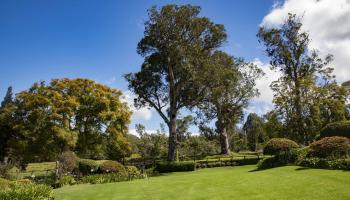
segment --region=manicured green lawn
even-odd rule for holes
[[[55,190],[55,199],[60,200],[99,200],[140,199],[144,200],[149,199],[220,199],[248,200],[252,199],[257,200],[269,200],[273,199],[280,200],[304,200],[308,199],[313,200],[342,200],[350,199],[350,172],[339,171],[335,170],[305,169],[294,166],[283,167],[260,171],[253,171],[256,166],[244,166],[240,167],[235,167],[215,168],[199,170],[193,172],[173,173],[143,180],[139,180],[127,182],[93,185],[86,185],[68,186]]]

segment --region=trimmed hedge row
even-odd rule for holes
[[[156,167],[155,168],[158,172],[162,173],[171,172],[179,172],[190,171],[194,171],[195,169],[195,162],[187,161],[183,161],[185,162],[160,162],[156,163]]]
[[[197,161],[196,164],[196,168],[209,168],[218,167],[231,166],[235,166],[252,165],[256,164],[259,162],[260,158],[256,157],[257,158],[236,159],[231,159],[213,160],[207,160]]]

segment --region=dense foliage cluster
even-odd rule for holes
[[[31,183],[28,179],[28,181],[16,181],[8,182],[2,186],[1,190],[0,191],[0,199],[5,200],[20,200],[24,199],[29,200],[53,200],[53,191],[52,187],[45,185],[39,184],[35,184]]]
[[[310,144],[310,150],[308,154],[309,157],[314,157],[325,158],[329,157],[336,158],[340,158],[349,157],[350,155],[350,139],[343,137],[336,136],[332,137],[326,137],[314,142]]]
[[[2,128],[6,127],[9,131],[0,133],[9,135],[6,141],[6,156],[13,160],[23,163],[31,162],[52,161],[56,160],[60,153],[70,150],[76,152],[80,157],[91,158],[102,158],[119,159],[130,154],[131,150],[130,144],[125,137],[127,133],[131,114],[126,104],[120,101],[122,93],[116,90],[87,79],[54,79],[48,85],[44,82],[36,83],[30,88],[17,94],[13,101],[0,110],[0,124]]]
[[[285,138],[273,138],[267,142],[263,150],[263,153],[269,155],[278,155],[285,152],[288,152],[293,149],[299,147],[299,145],[293,141]]]
[[[340,136],[350,138],[350,121],[338,121],[340,122],[335,122],[327,124],[321,131],[320,134],[321,137],[325,137]]]

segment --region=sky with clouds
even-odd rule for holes
[[[15,93],[29,88],[36,81],[48,81],[53,78],[75,78],[80,77],[92,79],[100,83],[119,89],[124,92],[123,101],[128,102],[133,113],[130,129],[133,134],[135,123],[143,123],[148,130],[157,130],[162,121],[155,111],[147,108],[135,109],[132,104],[135,95],[128,91],[126,82],[121,75],[139,70],[143,58],[136,53],[136,46],[143,34],[143,24],[147,17],[147,9],[154,5],[160,6],[170,3],[199,5],[202,9],[201,15],[208,17],[216,23],[224,24],[228,34],[228,42],[221,48],[234,56],[245,58],[263,69],[267,76],[257,81],[257,86],[260,91],[261,95],[253,100],[245,112],[254,112],[262,114],[273,108],[272,102],[272,93],[269,87],[270,83],[278,78],[279,74],[269,68],[269,61],[256,37],[259,26],[277,26],[282,23],[288,13],[294,13],[303,17],[304,30],[308,32],[312,40],[309,47],[319,50],[321,55],[334,54],[334,60],[332,64],[338,83],[350,79],[350,0],[288,0],[284,1],[270,0],[232,0],[190,0],[186,1],[146,0],[142,1],[134,0],[123,1],[109,0],[102,1],[96,0],[30,0],[26,1],[14,0],[1,0],[0,5],[0,96],[2,99],[8,86],[13,86]],[[192,126],[191,131],[196,132],[196,128]]]

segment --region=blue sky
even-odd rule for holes
[[[0,0],[0,98],[2,99],[8,86],[13,86],[15,92],[27,89],[36,81],[48,81],[54,78],[75,78],[80,77],[92,79],[127,92],[127,85],[122,75],[129,72],[134,72],[138,70],[143,60],[136,52],[136,45],[143,35],[143,23],[147,18],[147,9],[154,5],[161,6],[169,3],[198,5],[202,7],[201,15],[208,17],[216,23],[224,24],[228,34],[228,43],[222,48],[227,52],[251,61],[258,58],[265,63],[267,60],[257,40],[256,35],[259,25],[275,4],[275,0],[216,0],[188,1],[172,1],[130,0],[126,1],[108,0],[25,0]],[[157,129],[161,121],[156,113],[152,112],[151,118],[134,117],[131,126],[140,122],[145,124],[147,129]],[[259,107],[259,103],[253,107]]]

